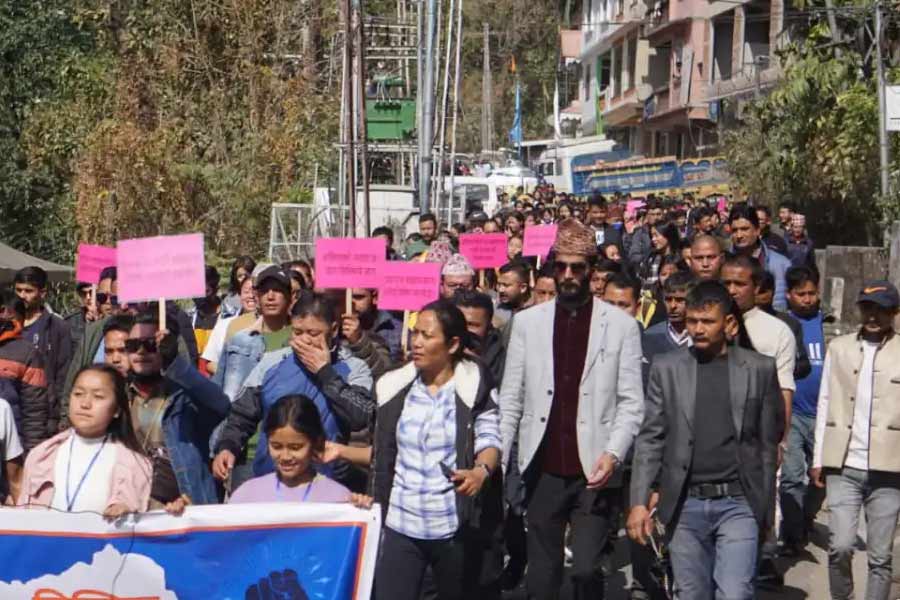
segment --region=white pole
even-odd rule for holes
[[[450,6],[448,11],[447,40],[441,105],[440,110],[438,156],[435,180],[435,203],[439,207],[443,189],[443,164],[446,130],[447,105],[449,92],[451,51],[453,44],[454,7],[456,0],[450,0]],[[452,208],[452,195],[449,203]],[[450,226],[449,219],[445,225]]]
[[[448,213],[451,217],[448,223],[448,227],[451,223],[452,219],[453,202],[456,147],[458,114],[460,85],[460,74],[462,31],[463,0],[457,0],[457,16],[456,39],[454,83],[453,106],[453,126],[451,136],[450,162],[451,166],[449,182],[450,194],[450,199],[448,205]],[[465,220],[465,208],[464,203],[461,203],[461,221]]]
[[[880,183],[881,193],[884,198],[890,194],[890,179],[889,175],[890,151],[888,133],[886,129],[886,103],[885,76],[881,44],[883,27],[882,18],[882,5],[879,1],[875,6],[875,33],[877,76],[877,89],[879,105],[879,143]]]

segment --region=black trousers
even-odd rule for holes
[[[570,525],[573,562],[571,572],[574,600],[602,600],[605,596],[604,576],[601,567],[601,559],[622,503],[622,488],[587,489],[585,477],[566,478],[537,472],[529,480],[526,518],[527,524],[528,569],[526,579],[528,597],[534,600],[558,600],[562,583],[566,526]]]
[[[382,539],[376,567],[374,600],[419,600],[422,592],[423,580],[426,570],[430,567],[434,586],[439,600],[472,600],[477,597],[480,553],[460,534],[453,538],[440,540],[423,540],[411,538],[384,526],[382,530]]]

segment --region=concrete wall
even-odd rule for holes
[[[831,313],[838,321],[842,332],[852,331],[860,323],[856,307],[857,296],[865,281],[873,279],[883,279],[888,276],[889,252],[888,248],[828,246],[824,251],[817,252],[817,262],[820,272],[820,289],[822,293],[822,304],[825,311]]]

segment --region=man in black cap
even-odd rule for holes
[[[227,343],[216,371],[214,381],[220,384],[230,399],[234,400],[243,385],[245,379],[261,359],[264,353],[284,348],[289,345],[291,333],[289,312],[292,296],[291,282],[287,272],[280,266],[272,265],[265,268],[255,276],[255,287],[259,317],[250,327],[235,334]]]
[[[878,280],[864,284],[857,300],[862,323],[860,331],[834,338],[827,347],[818,401],[813,462],[810,479],[820,488],[827,484],[827,501],[830,511],[829,581],[832,599],[853,599],[852,557],[856,541],[860,509],[864,509],[867,529],[866,546],[868,569],[866,596],[867,600],[888,600],[891,588],[893,543],[900,511],[900,415],[900,404],[897,400],[900,381],[900,340],[895,334],[894,325],[900,300],[896,287],[888,281]]]

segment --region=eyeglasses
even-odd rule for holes
[[[141,347],[148,353],[156,353],[158,349],[157,343],[155,338],[133,338],[125,341],[125,348],[128,353],[137,353]]]
[[[583,275],[587,272],[588,264],[582,261],[572,263],[558,260],[557,259],[554,263],[555,272],[559,275],[564,275],[570,268],[574,276],[579,276]]]
[[[97,292],[96,297],[97,303],[100,305],[105,304],[108,302],[112,305],[118,305],[118,297],[115,295],[110,295],[112,294]]]

